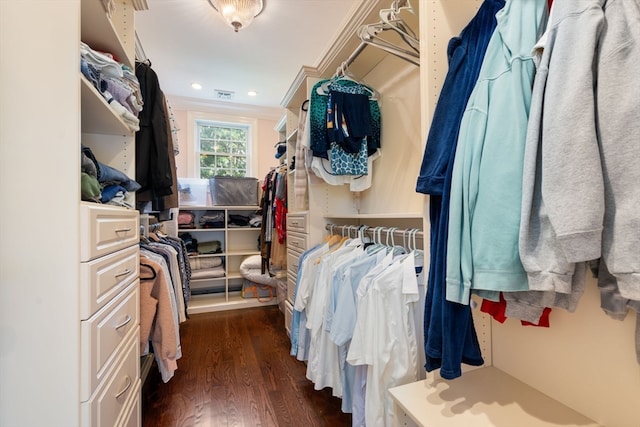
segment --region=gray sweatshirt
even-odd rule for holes
[[[640,299],[640,166],[640,82],[636,68],[640,61],[640,0],[554,0],[548,31],[541,42],[542,52],[534,85],[525,153],[519,249],[522,262],[528,276],[530,289],[540,292],[505,293],[507,312],[515,317],[518,311],[543,306],[551,301],[564,300],[561,306],[572,311],[583,289],[583,262],[603,257],[619,284],[621,294],[628,299]]]

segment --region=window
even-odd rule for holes
[[[248,169],[247,165],[250,146],[251,125],[236,124],[207,121],[196,121],[196,146],[199,152],[199,177],[205,179],[216,176],[243,177],[247,176]]]

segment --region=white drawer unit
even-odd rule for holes
[[[81,251],[81,261],[88,261],[138,243],[139,239],[139,215],[137,211],[124,209],[120,207],[101,205],[83,202],[80,206],[80,219],[82,232]]]
[[[87,319],[125,288],[135,278],[139,276],[139,249],[136,245],[88,262],[80,264],[81,273],[80,306],[80,314],[82,321]]]
[[[291,325],[293,310],[293,306],[287,301],[285,301],[285,328],[288,336],[290,337],[291,335]]]
[[[308,223],[307,219],[308,217],[307,212],[298,212],[294,213],[288,213],[286,219],[286,223],[287,231],[294,231],[306,234],[308,233]]]
[[[308,235],[294,232],[289,232],[287,229],[287,244],[288,248],[296,250],[302,252],[307,249],[307,245]]]
[[[302,251],[298,251],[292,248],[287,250],[287,267],[288,271],[296,275],[298,271],[299,267],[299,258],[302,253]]]
[[[107,373],[105,379],[88,401],[81,403],[81,425],[89,427],[112,427],[117,425],[117,421],[122,418],[127,406],[126,404],[134,394],[139,394],[140,386],[139,370],[140,364],[138,334],[139,328],[136,327],[135,331],[127,340],[123,351],[116,362]]]
[[[287,277],[287,301],[288,301],[293,305],[295,301],[294,301],[296,281],[296,276],[288,272]]]
[[[142,386],[140,382],[139,382],[136,389],[135,389],[130,397],[129,401],[126,405],[121,418],[117,424],[118,427],[141,427],[141,397],[140,390]]]
[[[88,320],[81,322],[81,334],[83,345],[81,356],[82,379],[81,384],[81,401],[87,400],[107,373],[124,345],[125,339],[131,335],[132,331],[138,331],[140,298],[139,293],[139,281],[135,280],[125,291],[111,301]]]
[[[285,322],[285,328],[289,336],[291,336],[290,326],[292,317],[296,279],[300,268],[299,260],[301,255],[309,248],[309,220],[308,211],[288,213],[286,218],[287,230],[287,294],[284,306]]]

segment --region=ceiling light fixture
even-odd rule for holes
[[[257,92],[255,91],[250,91],[246,94],[248,94],[248,96],[257,96]]]
[[[195,82],[191,84],[191,87],[196,90],[200,90],[202,89],[202,85],[199,83]]]
[[[263,0],[208,0],[214,9],[220,13],[230,27],[231,26],[236,33],[241,29],[245,28],[250,25],[254,18],[262,12],[263,8]]]

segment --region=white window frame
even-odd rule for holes
[[[200,148],[198,130],[198,123],[210,123],[214,125],[248,127],[248,132],[246,158],[247,169],[246,174],[247,177],[255,176],[257,169],[257,137],[258,123],[256,119],[228,116],[213,113],[195,112],[187,112],[187,122],[190,130],[187,134],[188,153],[187,164],[187,171],[188,177],[195,178],[200,178]]]

